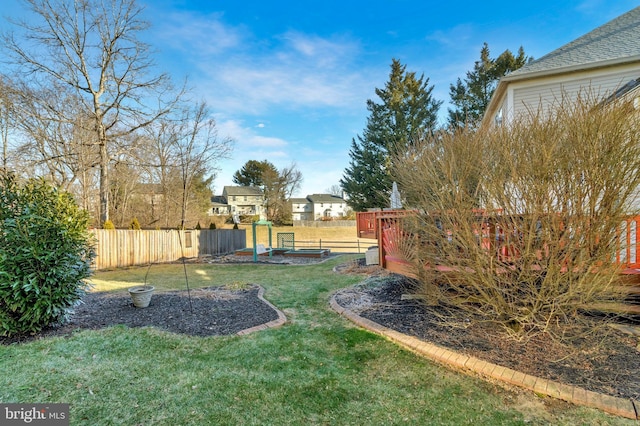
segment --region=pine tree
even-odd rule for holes
[[[375,92],[382,103],[367,100],[367,110],[371,112],[362,135],[352,140],[349,165],[340,181],[340,185],[348,195],[348,203],[356,212],[371,208],[382,208],[388,206],[393,177],[393,169],[392,160],[393,156],[404,151],[417,138],[434,129],[437,121],[437,112],[442,102],[432,99],[433,86],[428,86],[429,80],[422,75],[417,79],[415,72],[406,72],[406,65],[402,65],[399,60],[393,59],[389,79],[383,89],[376,88]]]
[[[448,109],[448,125],[453,128],[468,126],[476,127],[481,120],[494,92],[498,82],[501,77],[523,66],[532,59],[526,56],[522,47],[519,48],[517,56],[507,49],[495,59],[491,59],[488,45],[485,41],[480,52],[480,59],[475,62],[473,70],[467,72],[464,80],[458,78],[455,85],[450,85],[450,96],[453,109]]]
[[[345,175],[340,182],[341,186],[348,195],[348,203],[354,211],[363,211],[371,207],[385,207],[388,202],[388,196],[381,188],[391,188],[392,182],[384,166],[387,162],[387,155],[385,151],[375,144],[358,136],[358,142],[353,138],[350,153],[351,160]]]
[[[253,160],[249,160],[243,165],[241,169],[235,172],[232,178],[233,182],[241,186],[245,186],[262,187],[264,184],[264,175],[270,173],[277,173],[277,169],[273,164],[266,160],[261,161]]]

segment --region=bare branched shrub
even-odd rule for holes
[[[509,335],[521,339],[542,332],[564,334],[581,319],[581,311],[605,302],[619,301],[622,296],[618,282],[619,265],[614,262],[614,254],[619,243],[618,231],[625,217],[637,210],[635,197],[640,183],[640,130],[637,113],[629,103],[620,102],[601,105],[591,101],[579,100],[564,105],[552,115],[531,114],[505,126],[474,132],[441,133],[417,142],[410,151],[395,159],[395,175],[408,205],[420,211],[414,219],[404,222],[402,232],[413,235],[412,255],[407,257],[430,302],[437,296],[439,304],[465,311],[475,318],[496,323]]]

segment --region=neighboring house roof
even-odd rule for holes
[[[245,196],[243,195],[252,196],[262,196],[263,192],[260,188],[256,187],[246,186],[224,186],[223,190],[223,194],[225,194],[228,196]]]
[[[296,204],[305,204],[309,202],[307,198],[290,198],[289,202]]]
[[[520,68],[501,78],[486,110],[482,125],[489,124],[500,106],[506,94],[507,86],[511,83],[551,76],[636,63],[640,62],[640,7],[637,7],[563,46]]]
[[[308,195],[307,198],[310,202],[315,203],[341,203],[345,202],[345,200],[339,196],[334,195],[330,194],[311,194],[313,195]]]

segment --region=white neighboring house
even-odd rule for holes
[[[210,215],[227,215],[231,214],[246,215],[258,215],[261,219],[265,219],[264,196],[263,191],[259,188],[255,187],[239,186],[224,186],[222,195],[212,197],[212,206],[210,211]]]
[[[348,215],[348,208],[346,200],[339,196],[328,194],[313,194],[303,198],[291,198],[290,201],[292,208],[292,220],[309,220],[307,221],[320,220],[341,219]]]
[[[292,211],[292,220],[310,221],[314,220],[313,210],[313,206],[311,202],[306,198],[290,198],[289,201],[291,205]]]
[[[537,112],[540,107],[544,112],[557,106],[563,101],[576,100],[579,94],[603,100],[610,96],[637,96],[636,90],[640,84],[640,6],[622,15],[565,45],[501,78],[484,115],[482,125],[487,125],[508,123],[520,114],[529,111]]]

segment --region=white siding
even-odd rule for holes
[[[611,94],[617,89],[631,80],[640,78],[640,66],[636,65],[632,67],[618,68],[571,74],[564,76],[532,80],[521,83],[512,83],[508,95],[513,101],[509,102],[516,116],[524,113],[537,111],[541,106],[545,112],[551,107],[558,106],[563,100],[570,101],[575,101],[579,95],[601,99]]]

